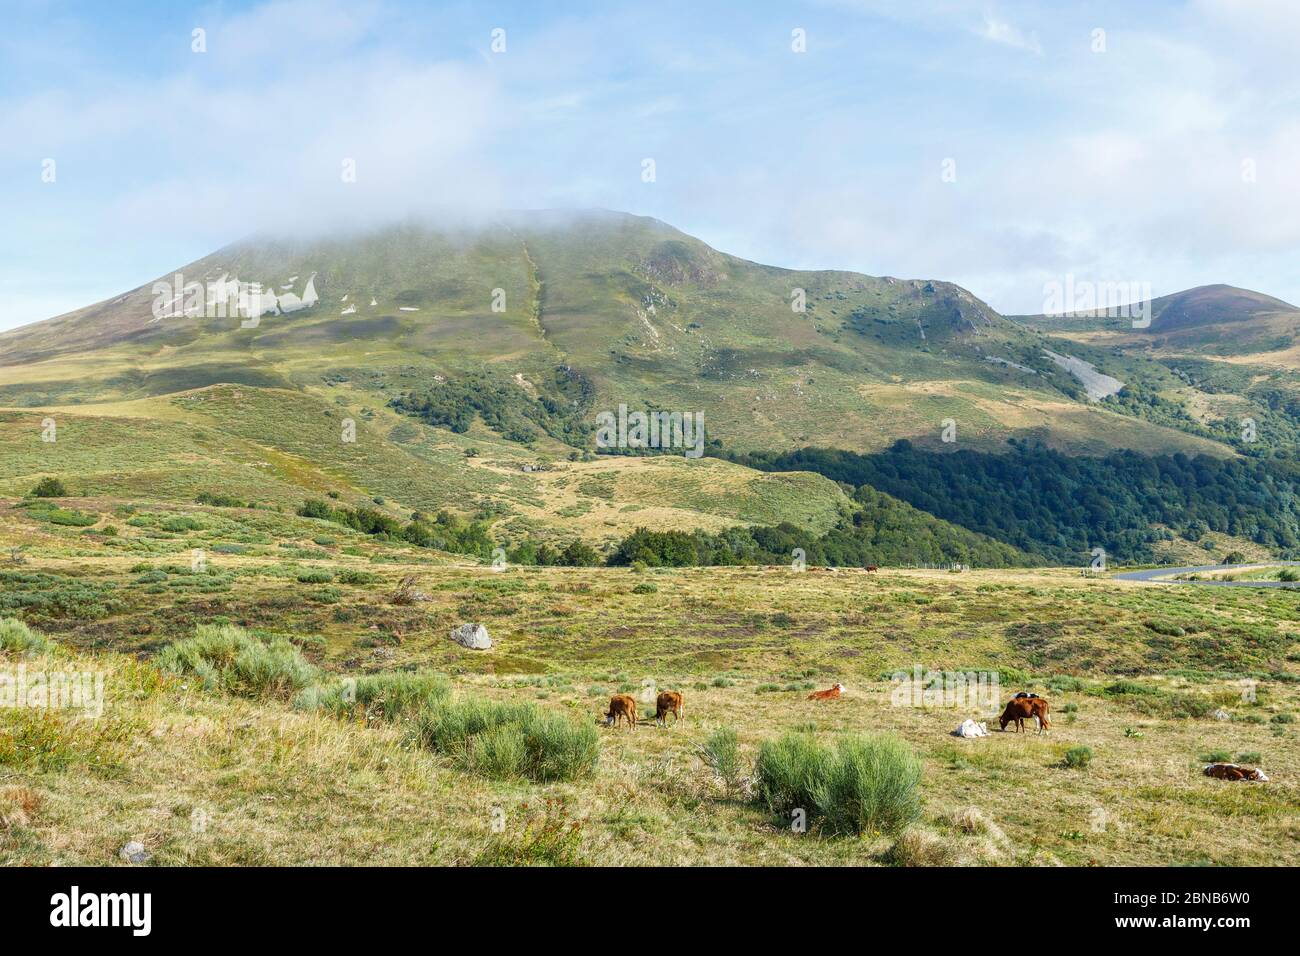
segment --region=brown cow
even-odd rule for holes
[[[880,569],[875,565],[867,565],[864,570],[869,573],[876,572]]]
[[[680,692],[672,691],[664,691],[657,694],[655,718],[656,722],[666,726],[667,715],[672,714],[677,722],[682,718],[683,710],[683,696]]]
[[[826,690],[814,692],[808,696],[807,700],[828,700],[840,698],[845,689],[843,683],[839,683]]]
[[[1269,779],[1257,768],[1250,768],[1234,764],[1220,763],[1206,765],[1204,771],[1205,775],[1218,779],[1235,781],[1240,780],[1265,781]]]
[[[1016,725],[1016,732],[1022,732],[1024,728],[1024,721],[1028,718],[1037,718],[1039,725],[1038,734],[1046,733],[1050,726],[1048,715],[1049,705],[1045,698],[1034,696],[1018,697],[1009,701],[1000,719],[1001,730],[1005,731],[1006,726],[1013,721]]]
[[[597,718],[597,723],[603,722],[608,726],[612,725],[616,726],[620,717],[626,719],[631,727],[635,728],[637,721],[636,702],[633,696],[625,694],[611,696],[609,710],[602,718]]]

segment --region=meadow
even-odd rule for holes
[[[973,864],[1294,864],[1300,861],[1300,759],[1295,719],[1300,707],[1300,626],[1294,592],[1122,582],[1065,569],[860,571],[779,567],[664,569],[491,567],[276,510],[81,498],[5,503],[0,520],[0,618],[19,618],[48,640],[0,638],[0,668],[103,673],[106,705],[98,720],[60,709],[0,708],[0,863],[113,865],[131,840],[156,864]],[[872,822],[846,830],[833,815],[813,813],[802,831],[769,797],[775,762],[851,760],[919,770],[906,823]],[[996,674],[1001,699],[1023,689],[1049,697],[1053,719],[1049,735],[1001,733],[987,708],[923,700],[894,678],[915,669]],[[1227,783],[1202,776],[1203,763],[1224,758],[1263,766],[1269,783]],[[635,730],[595,725],[614,692],[640,698],[643,722]],[[685,720],[659,729],[647,718],[656,688],[685,693]],[[447,637],[464,620],[486,624],[495,647],[468,651]],[[991,723],[991,737],[963,740],[950,734],[966,716]],[[808,701],[809,692],[843,682],[841,700]]]

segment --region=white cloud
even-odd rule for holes
[[[1007,21],[999,19],[991,14],[985,12],[983,27],[978,32],[980,36],[993,42],[1041,55],[1042,49],[1036,32],[1027,35]]]
[[[1069,271],[1082,278],[1151,281],[1160,292],[1213,281],[1248,281],[1281,298],[1300,299],[1300,75],[1280,51],[1300,34],[1300,4],[1203,0],[1157,15],[1127,5],[1082,12],[1037,0],[922,0],[911,5],[859,0],[809,9],[810,53],[793,56],[783,16],[708,22],[694,8],[622,6],[583,19],[548,19],[531,31],[509,19],[509,54],[485,55],[491,21],[470,17],[458,46],[426,51],[418,14],[376,3],[280,1],[231,17],[207,11],[210,53],[166,64],[142,79],[127,71],[0,96],[0,125],[21,135],[0,138],[0,205],[19,212],[6,257],[11,276],[50,274],[41,264],[103,262],[106,291],[121,291],[249,232],[270,227],[362,225],[445,206],[597,206],[655,215],[736,254],[782,265],[952,279],[1012,313],[1038,308],[1043,281]],[[44,155],[59,159],[58,187],[23,187]],[[120,260],[95,254],[107,235],[144,265],[123,273]],[[649,155],[659,163],[656,185],[640,182],[640,161]],[[940,183],[939,161],[957,158],[958,182]],[[1091,29],[1107,28],[1107,53],[1090,52]],[[357,183],[339,180],[344,158],[356,159]],[[1242,181],[1244,159],[1255,160],[1257,182]],[[0,323],[16,322],[13,290]]]

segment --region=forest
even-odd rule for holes
[[[1103,548],[1109,560],[1131,563],[1154,563],[1153,544],[1174,534],[1196,543],[1209,531],[1246,538],[1291,559],[1300,555],[1300,464],[1290,451],[1274,449],[1267,456],[1225,459],[1181,454],[1153,456],[1121,450],[1102,457],[1071,457],[1035,443],[1011,441],[1006,455],[964,450],[945,453],[920,450],[904,439],[883,452],[866,455],[833,449],[808,448],[788,453],[725,454],[728,459],[766,471],[810,470],[860,490],[865,486],[884,492],[934,516],[1005,543],[1054,564],[1085,564],[1093,548]]]

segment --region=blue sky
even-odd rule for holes
[[[957,281],[1005,313],[1041,311],[1045,284],[1065,279],[1150,283],[1155,295],[1222,280],[1300,303],[1300,142],[1300,5],[1289,0],[1209,0],[1067,3],[1044,0],[832,0],[810,3],[405,3],[380,0],[105,4],[0,0],[0,212],[0,329],[38,320],[136,287],[250,232],[335,230],[443,208],[605,207],[656,216],[728,252],[771,264]],[[345,159],[355,160],[356,182],[341,181]],[[794,30],[805,31],[806,53],[791,49]],[[642,179],[643,160],[655,160],[655,182]],[[505,30],[505,52],[490,49],[497,28]],[[194,52],[193,30],[202,29],[206,52]]]

